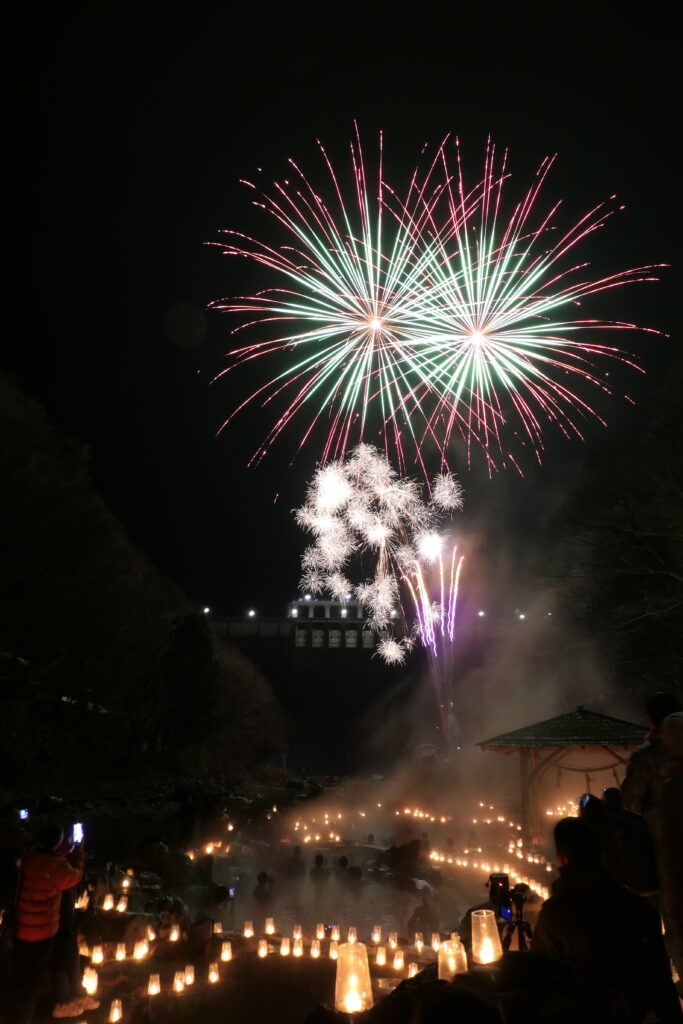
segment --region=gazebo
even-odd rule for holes
[[[542,779],[551,769],[581,773],[587,776],[587,790],[593,773],[615,769],[627,762],[629,753],[644,741],[646,730],[643,726],[587,710],[579,704],[576,710],[478,743],[479,748],[509,754],[518,752],[520,756],[521,823],[524,836],[527,840],[540,837],[543,816],[539,804],[539,787]]]

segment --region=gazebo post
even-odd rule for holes
[[[527,747],[519,747],[520,763],[520,786],[522,836],[526,844],[530,841],[532,828],[531,815],[531,790],[530,785],[531,757],[530,759],[531,749]]]

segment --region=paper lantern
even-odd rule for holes
[[[441,944],[441,939],[439,933],[432,933],[431,939],[431,943],[432,949],[437,953],[439,949]]]
[[[316,939],[321,940],[325,938],[325,927],[323,923],[318,923],[316,926]]]
[[[417,931],[414,936],[414,945],[418,953],[421,953],[424,946],[423,933]]]
[[[371,935],[371,939],[373,943],[377,944],[381,941],[382,933],[382,929],[380,925],[375,925],[372,930]]]
[[[373,1000],[366,946],[362,943],[355,942],[340,944],[338,951],[335,992],[335,1008],[340,1011],[352,1014],[370,1009],[373,1005]]]
[[[114,896],[108,892],[104,897],[102,905],[102,909],[106,911],[113,909],[114,905]]]
[[[316,938],[312,940],[310,950],[310,956],[313,958],[320,958],[320,940]]]
[[[208,973],[208,981],[213,984],[218,982],[220,978],[219,972],[219,968],[217,963],[214,962],[209,964]]]
[[[253,921],[245,921],[243,930],[243,934],[245,938],[250,938],[254,936]]]
[[[301,925],[297,923],[293,928],[292,936],[294,940],[303,938],[303,930]]]
[[[260,939],[258,943],[257,955],[261,958],[264,958],[268,956],[268,944],[266,939]]]
[[[335,940],[331,940],[329,948],[329,955],[330,959],[336,960],[338,957],[338,942]]]
[[[390,932],[388,938],[388,944],[390,949],[395,950],[398,945],[398,937],[396,932]]]
[[[476,910],[471,913],[472,936],[472,956],[475,963],[484,965],[493,963],[502,958],[502,948],[494,911],[490,910]]]
[[[378,946],[376,950],[375,963],[379,966],[384,966],[386,963],[386,951],[384,946]]]
[[[419,970],[419,965],[415,962],[411,962],[408,966],[408,978],[412,978],[416,976]]]
[[[93,947],[91,958],[93,964],[101,964],[104,959],[103,947],[101,945],[97,945]]]
[[[121,913],[126,912],[128,904],[128,900],[127,896],[121,896],[116,906],[116,910]]]
[[[169,941],[174,942],[179,941],[180,937],[180,929],[178,925],[173,925],[170,931],[169,937]]]
[[[288,956],[290,953],[290,939],[287,937],[283,937],[281,941],[280,948],[280,956]]]
[[[184,980],[185,986],[190,986],[194,984],[195,978],[195,969],[193,965],[186,965],[184,972]]]
[[[218,921],[214,921],[213,926],[213,933],[219,935],[223,933],[223,926],[222,922]]]
[[[176,971],[174,977],[173,985],[172,987],[174,992],[179,993],[184,991],[185,985],[185,972],[181,970],[182,971]]]
[[[110,1024],[114,1024],[122,1020],[122,1003],[120,999],[113,999],[110,1007],[109,1020]]]
[[[303,954],[303,938],[295,938],[293,941],[293,945],[292,952],[294,957],[301,957]]]
[[[232,960],[232,950],[230,941],[224,941],[222,944],[220,957],[221,961],[226,962]]]
[[[126,956],[126,948],[125,943],[117,943],[116,948],[115,954],[115,958],[117,961],[121,961],[125,960]]]
[[[270,917],[266,918],[264,930],[266,935],[273,935],[275,932],[275,927],[274,918]]]
[[[83,987],[88,994],[92,996],[97,991],[98,985],[98,975],[96,970],[91,967],[86,967],[83,974],[82,983]]]
[[[332,941],[338,942],[340,939],[340,930],[338,925],[334,925],[331,930],[330,937]]]
[[[357,931],[356,927],[351,926],[348,930],[347,937],[347,943],[355,943],[357,940]]]
[[[439,980],[449,981],[459,973],[467,973],[468,967],[466,953],[463,945],[458,940],[448,940],[441,944],[438,954],[438,976]]]
[[[152,973],[149,977],[147,990],[147,994],[151,996],[159,994],[161,990],[160,981],[160,975],[157,973]]]
[[[153,941],[156,939],[156,931],[152,926],[148,926],[147,931],[147,936],[148,940]]]
[[[403,950],[396,950],[393,962],[393,966],[395,970],[403,970],[404,966],[404,954]]]
[[[134,944],[133,958],[136,960],[141,960],[145,958],[150,950],[146,940],[140,940]]]

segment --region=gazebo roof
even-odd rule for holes
[[[497,736],[477,744],[480,748],[509,752],[520,748],[601,747],[636,747],[644,741],[646,728],[636,724],[590,711],[579,705],[574,711]]]

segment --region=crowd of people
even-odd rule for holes
[[[215,919],[233,923],[236,899],[242,916],[262,920],[289,912],[324,921],[343,903],[364,926],[363,911],[374,912],[378,892],[400,936],[456,930],[470,952],[469,909],[459,925],[452,896],[454,878],[430,860],[430,837],[426,834],[378,844],[372,833],[334,853],[279,843],[270,812],[248,817],[230,833],[231,855],[221,867],[236,873],[241,883],[233,888],[228,877],[217,877],[217,860],[203,841],[226,824],[220,807],[207,808],[189,793],[179,793],[176,834],[172,840],[144,839],[121,866],[89,867],[79,833],[46,820],[31,838],[20,808],[13,804],[4,807],[0,824],[0,999],[5,1024],[31,1024],[41,993],[49,992],[49,1011],[54,1019],[76,1018],[100,1005],[81,986],[82,962],[79,953],[88,914],[76,918],[75,895],[87,887],[95,903],[105,891],[115,889],[127,870],[137,892],[137,909],[152,919],[161,940],[176,926],[198,958],[207,957]],[[494,998],[480,975],[466,975],[447,988],[436,986],[433,968],[402,984],[367,1015],[368,1023],[498,1020],[501,1006],[505,1006],[505,1021],[576,1021],[578,1014],[586,1024],[643,1024],[646,1019],[671,1024],[683,1020],[670,963],[683,978],[683,714],[675,697],[657,693],[647,703],[650,729],[644,745],[632,753],[621,789],[605,789],[601,798],[587,793],[578,802],[578,817],[558,821],[554,835],[558,875],[544,904],[530,889],[518,886],[520,912],[529,940],[516,944],[517,931],[497,971]],[[481,906],[496,910],[502,931],[506,926],[500,902],[493,894]],[[333,1018],[332,1011],[315,1010],[309,1024]],[[106,872],[119,871],[119,882],[106,877]]]

